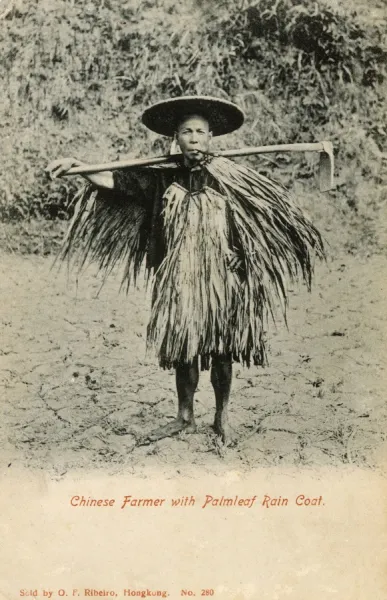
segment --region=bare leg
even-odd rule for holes
[[[199,380],[199,374],[198,359],[197,356],[191,364],[183,364],[176,368],[176,385],[178,397],[178,419],[190,425],[195,424],[194,417],[194,396]]]
[[[232,359],[230,355],[214,356],[212,360],[211,377],[211,382],[215,393],[216,405],[216,410],[214,424],[214,430],[221,438],[225,445],[230,444],[231,438],[231,431],[228,419],[228,405],[231,388],[232,376]]]
[[[176,368],[176,383],[178,399],[178,411],[177,418],[168,424],[153,431],[148,437],[149,441],[154,441],[177,434],[182,431],[193,434],[196,430],[193,405],[194,399],[194,394],[198,385],[199,377],[198,359],[196,357],[192,363],[183,363]]]

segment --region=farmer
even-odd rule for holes
[[[250,169],[210,153],[211,137],[229,133],[240,127],[244,119],[243,112],[234,104],[216,98],[198,96],[178,98],[159,102],[143,112],[142,121],[153,132],[174,138],[181,151],[181,156],[160,166],[110,171],[85,175],[89,184],[80,196],[65,244],[62,257],[70,255],[82,239],[83,259],[90,257],[99,259],[101,269],[109,270],[118,259],[126,259],[125,277],[128,284],[137,277],[144,260],[152,283],[152,307],[146,342],[157,351],[161,368],[175,368],[178,403],[178,418],[149,434],[148,441],[154,441],[182,432],[192,433],[196,431],[194,415],[194,394],[198,384],[200,370],[210,369],[216,404],[214,430],[226,445],[230,442],[231,434],[228,418],[228,407],[232,377],[232,362],[237,361],[247,366],[266,364],[265,333],[268,312],[273,312],[279,300],[284,309],[287,301],[286,278],[295,279],[300,272],[309,286],[312,272],[311,249],[320,257],[324,252],[320,235],[294,203],[284,188]],[[72,166],[84,164],[72,157],[53,161],[47,168],[52,177],[64,176]]]

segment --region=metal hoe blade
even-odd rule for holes
[[[322,141],[321,143],[323,147],[320,154],[319,171],[319,187],[320,191],[325,192],[331,190],[334,186],[334,160],[333,147],[331,142],[327,141]]]

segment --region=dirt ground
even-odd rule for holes
[[[214,411],[214,401],[208,373],[202,374],[195,403],[199,432],[193,436],[185,434],[148,445],[137,445],[136,439],[175,416],[176,404],[173,372],[159,370],[155,357],[145,357],[145,332],[148,315],[148,299],[144,290],[134,290],[127,296],[118,293],[119,277],[109,280],[99,294],[101,280],[92,269],[76,285],[76,275],[50,270],[53,259],[5,254],[1,255],[0,280],[0,387],[1,401],[0,442],[7,465],[43,469],[57,478],[72,470],[102,469],[110,474],[131,473],[141,475],[149,467],[168,477],[178,473],[189,476],[198,467],[207,473],[221,473],[230,468],[242,470],[279,465],[308,468],[349,464],[380,470],[386,453],[387,424],[385,355],[387,330],[387,258],[379,256],[364,258],[346,255],[316,269],[316,285],[310,295],[304,290],[293,290],[289,312],[289,330],[282,326],[270,327],[270,367],[245,369],[235,364],[230,420],[240,439],[236,447],[224,449],[210,430]]]

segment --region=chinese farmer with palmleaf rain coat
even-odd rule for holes
[[[266,364],[264,332],[268,316],[279,302],[285,311],[287,300],[286,279],[294,280],[300,275],[310,287],[312,272],[312,255],[324,256],[321,235],[295,204],[284,188],[251,169],[210,153],[211,137],[231,133],[243,124],[244,113],[234,104],[220,99],[202,96],[177,98],[157,103],[143,112],[142,121],[153,132],[174,138],[181,150],[181,158],[161,165],[84,175],[89,183],[79,198],[62,253],[63,258],[72,256],[75,249],[81,252],[81,265],[88,259],[95,259],[106,274],[120,259],[125,262],[125,281],[128,285],[136,279],[144,262],[152,289],[152,308],[147,333],[147,346],[156,350],[161,368],[175,368],[178,403],[178,418],[149,434],[147,441],[154,441],[183,431],[191,433],[196,431],[193,402],[200,371],[210,369],[216,404],[214,429],[226,445],[231,441],[228,412],[233,360],[248,366]],[[47,167],[53,177],[64,175],[71,166],[83,164],[74,159],[59,159]]]

